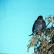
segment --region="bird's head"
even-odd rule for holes
[[[37,20],[43,20],[43,16],[38,16]]]

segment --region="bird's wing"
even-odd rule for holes
[[[37,23],[37,20],[36,20],[33,25],[32,30],[33,34]]]

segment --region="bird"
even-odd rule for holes
[[[32,34],[33,34],[44,29],[45,31],[46,27],[46,23],[43,18],[43,16],[38,16],[37,20],[35,20],[35,21],[32,28]]]

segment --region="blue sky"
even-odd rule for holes
[[[30,37],[27,35],[31,34],[31,32],[32,26],[34,22],[39,15],[43,15],[44,17],[50,15],[54,15],[54,5],[53,7],[54,3],[54,0],[0,0],[0,53],[16,54],[28,54],[26,51],[26,46],[28,41]]]

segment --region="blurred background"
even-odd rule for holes
[[[37,18],[40,14],[41,15],[45,17],[49,15],[54,15],[54,5],[53,7],[54,3],[54,0],[0,0],[0,54],[31,54],[31,53],[33,50],[30,51],[30,53],[27,53],[27,45],[29,38],[30,40],[29,34],[33,33],[32,32],[32,26],[34,22]]]

